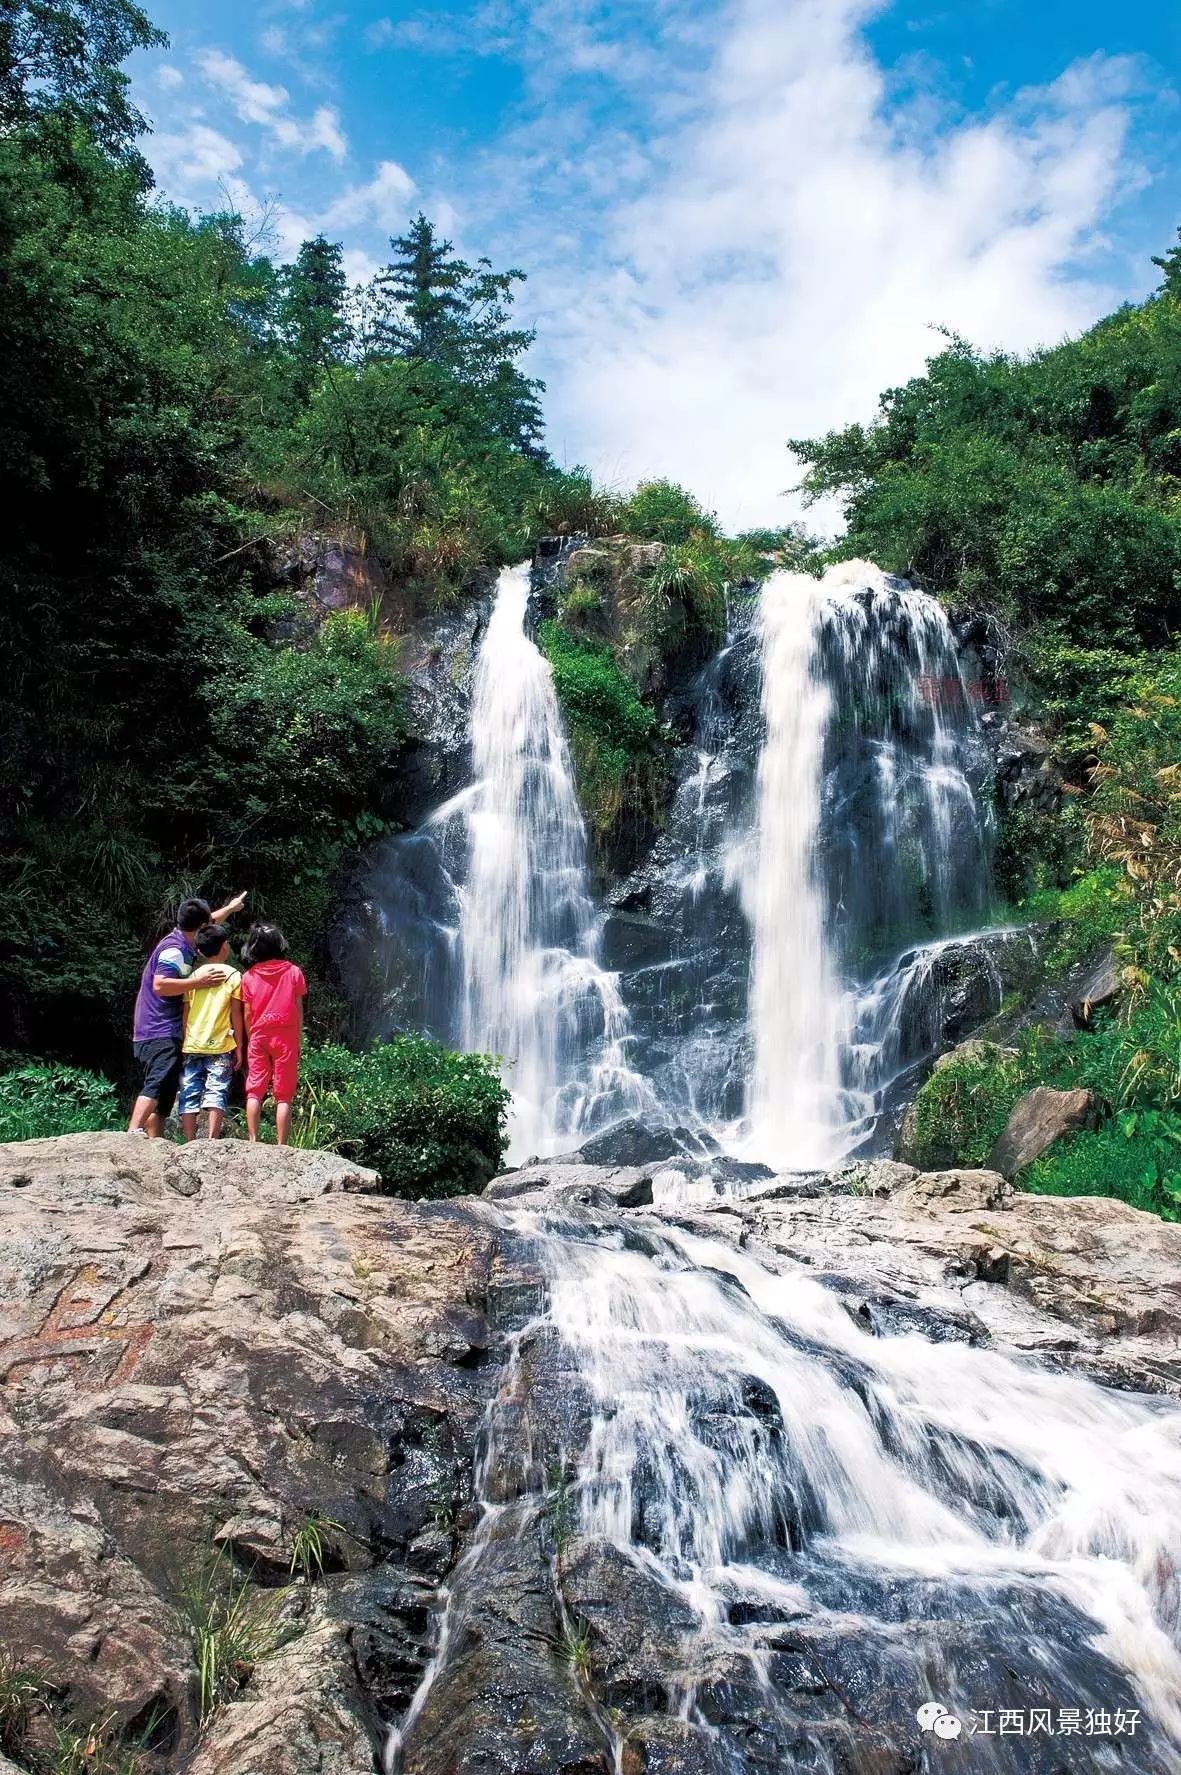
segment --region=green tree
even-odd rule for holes
[[[534,332],[511,325],[514,286],[525,281],[522,271],[495,272],[484,257],[474,267],[456,256],[451,241],[439,239],[433,224],[420,212],[405,235],[390,239],[393,257],[371,286],[373,315],[370,325],[370,355],[400,357],[433,364],[453,374],[476,397],[493,432],[527,452],[541,454],[542,420],[539,399],[545,385],[522,374],[515,362],[534,342]]]
[[[320,235],[303,243],[293,264],[285,268],[283,293],[279,311],[279,327],[291,361],[292,383],[298,402],[305,404],[322,370],[343,355],[351,334],[345,316],[346,280],[342,265],[342,248]]]
[[[139,169],[146,170],[129,145],[147,122],[129,99],[129,80],[120,65],[133,50],[165,46],[168,39],[131,0],[0,0],[0,127],[8,128],[51,115],[64,122],[82,122],[107,151],[134,159]]]

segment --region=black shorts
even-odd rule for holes
[[[138,1095],[155,1100],[157,1113],[165,1120],[170,1115],[175,1101],[180,1078],[182,1062],[182,1038],[179,1032],[175,1037],[161,1038],[133,1043],[133,1052],[139,1072]]]

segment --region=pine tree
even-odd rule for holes
[[[298,400],[306,402],[320,370],[343,354],[349,340],[349,327],[344,315],[346,288],[341,245],[329,242],[322,234],[303,243],[294,263],[286,268],[284,293],[280,313],[280,327],[293,364],[292,381]]]
[[[1152,263],[1165,273],[1158,293],[1181,296],[1181,243],[1166,250],[1163,256],[1153,256]],[[1177,234],[1181,239],[1181,228]]]
[[[448,371],[479,396],[492,431],[529,454],[543,457],[540,397],[545,385],[523,374],[514,363],[533,343],[535,332],[510,325],[514,286],[525,281],[525,274],[517,269],[495,273],[489,260],[482,257],[474,267],[456,256],[451,241],[439,239],[433,224],[420,212],[405,235],[391,239],[393,258],[372,284],[372,317],[368,330],[368,356],[395,356],[433,363]]]
[[[390,239],[394,257],[375,280],[374,288],[379,308],[373,331],[377,355],[392,355],[434,362],[459,370],[468,305],[465,292],[472,275],[470,266],[454,256],[452,242],[438,239],[433,226],[421,211],[405,235]]]

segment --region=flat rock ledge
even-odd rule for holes
[[[390,1724],[403,1716],[434,1650],[437,1602],[476,1525],[472,1475],[488,1401],[522,1414],[520,1470],[489,1478],[506,1509],[483,1566],[491,1585],[466,1620],[461,1673],[430,1700],[403,1764],[408,1775],[611,1775],[614,1754],[603,1719],[659,1691],[665,1622],[634,1569],[603,1543],[571,1542],[564,1563],[584,1618],[597,1623],[596,1659],[621,1635],[618,1665],[577,1677],[558,1653],[564,1623],[536,1498],[545,1493],[546,1448],[578,1448],[579,1388],[542,1321],[546,1285],[530,1251],[529,1228],[547,1209],[643,1233],[660,1167],[540,1164],[493,1181],[486,1198],[412,1204],[380,1196],[374,1175],[329,1154],[220,1143],[184,1148],[108,1133],[0,1147],[0,1640],[43,1673],[61,1709],[138,1733],[151,1723],[147,1769],[214,1775],[376,1775]],[[741,1245],[775,1269],[800,1269],[839,1292],[849,1313],[874,1334],[981,1340],[1127,1388],[1181,1395],[1181,1230],[1113,1201],[1023,1196],[994,1171],[931,1173],[884,1160],[806,1183],[772,1179],[743,1198],[664,1205],[664,1216]],[[189,1591],[213,1562],[267,1605],[276,1628],[266,1655],[202,1727]],[[685,1721],[653,1714],[630,1735],[625,1775],[711,1771],[711,1743]],[[300,1533],[318,1522],[325,1572],[299,1575]],[[38,1723],[27,1756],[0,1746],[0,1775],[36,1761]],[[889,1775],[905,1766],[890,1754],[871,1766]]]

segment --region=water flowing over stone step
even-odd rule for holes
[[[505,1247],[541,1284],[518,1318],[510,1366],[484,1423],[481,1523],[448,1589],[437,1656],[390,1751],[388,1767],[412,1775],[523,1765],[513,1697],[539,1686],[538,1726],[552,1770],[823,1771],[899,1775],[918,1767],[1004,1772],[1129,1770],[1161,1775],[1181,1758],[1181,1677],[1176,1586],[1181,1465],[1181,1411],[1175,1398],[1108,1391],[1084,1372],[1108,1359],[1080,1259],[1063,1259],[1062,1205],[1014,1197],[992,1173],[923,1177],[900,1165],[865,1168],[857,1195],[838,1178],[804,1200],[776,1195],[668,1218],[612,1205],[613,1173],[561,1181],[562,1166],[518,1174],[503,1213]],[[1130,1266],[1142,1216],[1117,1204],[1083,1203],[1086,1236]],[[1024,1292],[998,1261],[1000,1247],[1024,1248],[1055,1288]],[[961,1723],[955,1752],[926,1738],[917,1710],[934,1701]],[[1165,1287],[1181,1233],[1154,1222],[1153,1239],[1174,1249],[1147,1287]],[[578,1712],[559,1731],[552,1716],[574,1673]],[[1051,1353],[1059,1372],[1018,1352]],[[1152,1385],[1152,1362],[1127,1376]]]

